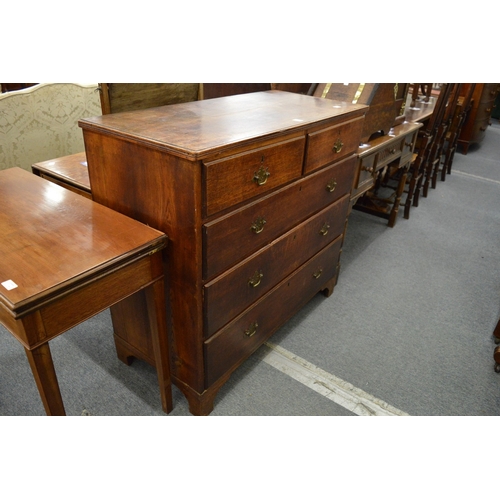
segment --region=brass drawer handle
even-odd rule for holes
[[[261,165],[258,171],[254,173],[253,181],[259,186],[260,186],[264,185],[267,181],[269,176],[271,175],[267,168],[264,167],[264,165]]]
[[[337,183],[335,179],[331,179],[326,186],[327,191],[331,193],[334,191],[337,185]]]
[[[344,144],[340,138],[340,136],[335,142],[332,149],[335,153],[340,153],[344,145]]]
[[[395,148],[391,148],[393,149],[388,150],[389,154],[394,154],[396,153],[396,149]]]
[[[488,113],[489,113],[493,110],[491,108],[487,108],[484,110]]]
[[[410,148],[414,145],[413,144],[412,142],[407,143],[409,142],[405,142],[405,146],[409,148]]]
[[[321,275],[323,271],[322,267],[321,269],[320,267],[314,274],[313,272],[313,277],[316,279],[318,279]]]
[[[258,234],[262,232],[266,223],[266,220],[262,217],[258,217],[254,222],[251,227],[251,230],[256,234]]]
[[[248,284],[253,288],[255,288],[260,285],[261,281],[263,277],[263,273],[260,271],[256,271],[252,277],[248,280]]]
[[[368,167],[362,166],[361,169],[363,171],[370,172],[368,173],[373,174],[375,170],[375,168],[374,166]]]
[[[326,223],[325,223],[321,229],[320,232],[321,235],[326,236],[328,233],[328,229],[329,231],[330,225]]]
[[[248,337],[252,337],[257,332],[258,324],[257,322],[254,322],[248,329],[244,331],[244,334]]]

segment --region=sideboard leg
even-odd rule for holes
[[[126,346],[121,338],[115,334],[114,337],[116,351],[118,359],[128,366],[130,366],[135,358],[135,357]]]
[[[326,297],[330,297],[332,294],[334,290],[337,281],[338,271],[336,275],[336,276],[329,280],[322,289],[321,291],[324,295]]]

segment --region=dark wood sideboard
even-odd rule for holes
[[[83,132],[93,199],[164,232],[170,237],[165,262],[167,272],[167,305],[173,380],[186,396],[193,414],[202,415],[211,413],[217,392],[234,370],[272,334],[318,292],[330,295],[336,283],[353,181],[357,168],[357,153],[367,106],[333,101],[289,92],[270,91],[231,96],[79,120]],[[135,295],[133,309],[123,302],[111,309],[118,355],[126,363],[136,356],[154,364],[151,342],[143,326],[145,314],[130,315],[131,310],[146,309]]]
[[[472,97],[472,105],[461,131],[458,141],[462,153],[466,155],[471,144],[479,144],[484,138],[486,130],[491,123],[490,119],[495,104],[495,100],[500,88],[499,84],[495,83],[476,83]],[[465,95],[467,88],[470,84],[463,84],[462,95]]]

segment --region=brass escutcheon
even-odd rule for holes
[[[261,281],[263,277],[263,273],[260,271],[255,271],[254,275],[248,280],[248,285],[254,288],[255,288],[260,285]]]
[[[330,228],[329,224],[325,223],[321,229],[320,232],[321,235],[326,236],[328,233],[329,228]]]
[[[314,274],[313,272],[313,277],[316,279],[318,279],[321,275],[323,271],[322,268],[319,268]]]
[[[258,327],[258,323],[256,322],[254,322],[248,329],[244,331],[244,334],[248,337],[252,337],[256,332]]]
[[[342,148],[344,145],[344,144],[340,138],[340,136],[335,142],[332,149],[333,149],[334,152],[337,153],[341,152]]]
[[[337,183],[335,179],[331,179],[326,186],[327,191],[331,193],[334,191],[337,185]]]
[[[254,222],[251,227],[251,230],[256,234],[258,234],[262,232],[266,223],[266,220],[262,217],[258,217]]]
[[[258,185],[260,186],[266,184],[267,180],[270,175],[270,173],[267,168],[264,167],[264,165],[261,165],[258,171],[254,173],[253,181]]]

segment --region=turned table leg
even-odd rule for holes
[[[393,228],[397,222],[397,218],[402,197],[406,183],[408,167],[409,165],[404,168],[404,169],[399,182],[396,192],[396,197],[392,208],[390,214],[388,225],[389,227]]]
[[[56,375],[50,350],[48,342],[32,350],[25,349],[26,354],[39,392],[47,415],[52,416],[65,416],[65,411]]]

